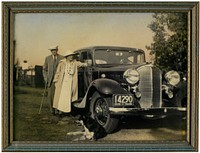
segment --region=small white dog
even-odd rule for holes
[[[82,140],[94,140],[94,132],[90,132],[88,128],[87,129],[83,122],[81,119],[80,121],[76,121],[76,123],[81,125],[82,127],[83,125],[84,131],[70,132],[67,133],[67,135],[81,135],[85,138]]]

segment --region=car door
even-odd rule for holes
[[[80,53],[79,58],[80,56],[80,62],[83,62],[88,64],[88,66],[84,67],[79,67],[78,72],[78,82],[79,94],[79,98],[84,97],[85,94],[87,90],[89,85],[91,82],[93,77],[92,76],[92,65],[93,67],[91,52],[90,54],[90,50],[82,50]]]

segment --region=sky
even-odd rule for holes
[[[116,46],[130,47],[143,49],[146,53],[146,57],[148,62],[150,60],[149,53],[146,49],[145,45],[149,45],[152,43],[152,39],[153,33],[147,26],[151,23],[152,19],[152,13],[20,13],[15,15],[14,36],[16,42],[15,55],[15,59],[19,61],[20,65],[25,60],[27,60],[29,65],[33,66],[38,65],[43,65],[46,56],[50,55],[51,52],[48,50],[50,46],[58,45],[59,50],[59,54],[64,55],[78,49],[85,47],[101,45]]]

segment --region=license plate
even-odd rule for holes
[[[133,99],[134,101],[133,95],[120,95],[116,94],[118,95],[113,95],[113,99],[114,105],[118,106],[127,105],[133,105]]]

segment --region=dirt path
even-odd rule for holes
[[[125,141],[129,140],[133,141],[150,140],[186,140],[186,120],[184,120],[179,116],[173,116],[163,119],[155,120],[151,120],[143,119],[139,117],[131,118],[127,119],[126,121],[122,123],[120,128],[119,129],[119,130],[114,133],[108,135],[99,141],[114,141],[112,140]]]

